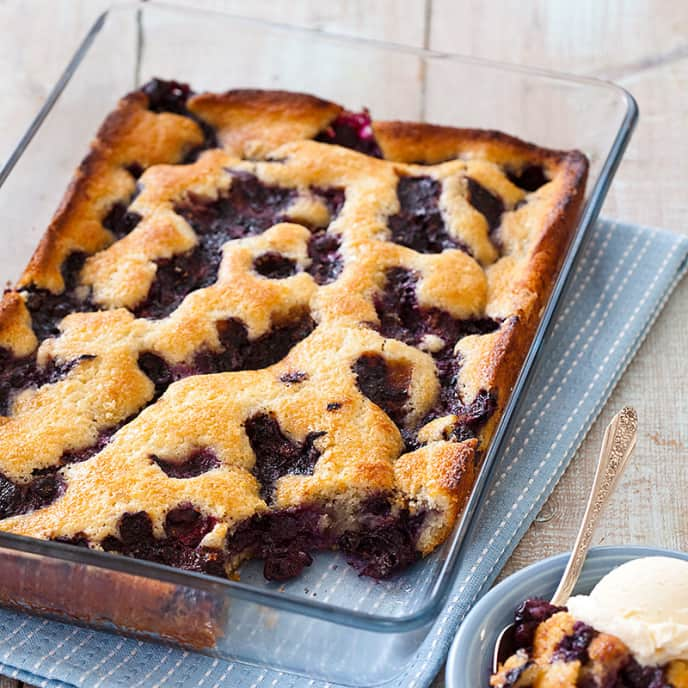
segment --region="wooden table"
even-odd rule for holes
[[[688,203],[685,188],[688,168],[688,4],[680,0],[580,0],[574,3],[539,0],[528,3],[512,0],[489,4],[479,0],[354,0],[225,0],[201,0],[178,3],[213,8],[350,34],[550,68],[614,80],[629,89],[640,102],[641,122],[609,195],[603,213],[611,217],[688,232]],[[563,479],[507,565],[506,573],[571,546],[591,480],[591,472],[604,427],[616,409],[627,403],[638,408],[641,430],[636,456],[621,483],[595,539],[597,543],[633,543],[688,549],[688,472],[682,463],[688,459],[688,400],[686,336],[688,332],[688,281],[683,282],[662,314]],[[0,161],[6,157],[43,101],[82,36],[100,11],[112,3],[108,0],[5,0],[0,6]],[[0,678],[0,688],[18,685],[12,680]]]

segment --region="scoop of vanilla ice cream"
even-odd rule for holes
[[[583,595],[571,597],[566,605],[573,616],[598,630],[618,637],[627,645],[637,661],[643,665],[661,665],[675,659],[688,660],[688,561],[667,557],[646,557],[630,561],[613,570],[601,579],[588,596]]]

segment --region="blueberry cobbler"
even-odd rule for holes
[[[4,293],[0,312],[0,530],[143,559],[218,576],[231,576],[246,558],[262,558],[266,579],[280,581],[298,575],[318,550],[339,549],[363,575],[385,578],[431,552],[451,533],[533,335],[582,202],[587,166],[583,154],[542,149],[496,132],[376,120],[312,96],[278,91],[241,90],[197,94],[182,83],[154,80],[124,98],[104,122],[18,285]]]
[[[515,637],[516,652],[503,663],[488,684],[494,688],[688,688],[688,660],[676,659],[657,665],[641,664],[624,642],[616,636],[599,630],[576,618],[564,607],[556,607],[541,599],[529,599],[520,606],[515,615],[516,630]]]

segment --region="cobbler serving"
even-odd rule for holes
[[[516,630],[515,635],[516,652],[504,662],[492,677],[489,685],[498,688],[688,688],[688,661],[677,659],[655,666],[641,664],[623,641],[614,635],[600,631],[573,616],[565,607],[556,607],[543,600],[534,598],[526,601],[520,606],[515,615]]]
[[[124,98],[104,122],[18,285],[4,294],[0,308],[0,530],[108,551],[220,576],[232,575],[246,558],[261,557],[268,580],[296,577],[318,550],[339,548],[365,576],[387,577],[432,551],[448,536],[462,508],[535,331],[582,202],[588,162],[581,153],[546,150],[497,132],[375,120],[313,96],[279,91],[240,90],[197,94],[184,84],[156,79]]]

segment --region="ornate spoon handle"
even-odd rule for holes
[[[574,547],[559,585],[551,601],[553,605],[561,606],[565,605],[580,575],[600,515],[622,472],[636,444],[638,419],[636,411],[630,407],[624,407],[612,420],[606,429],[591,492]]]

